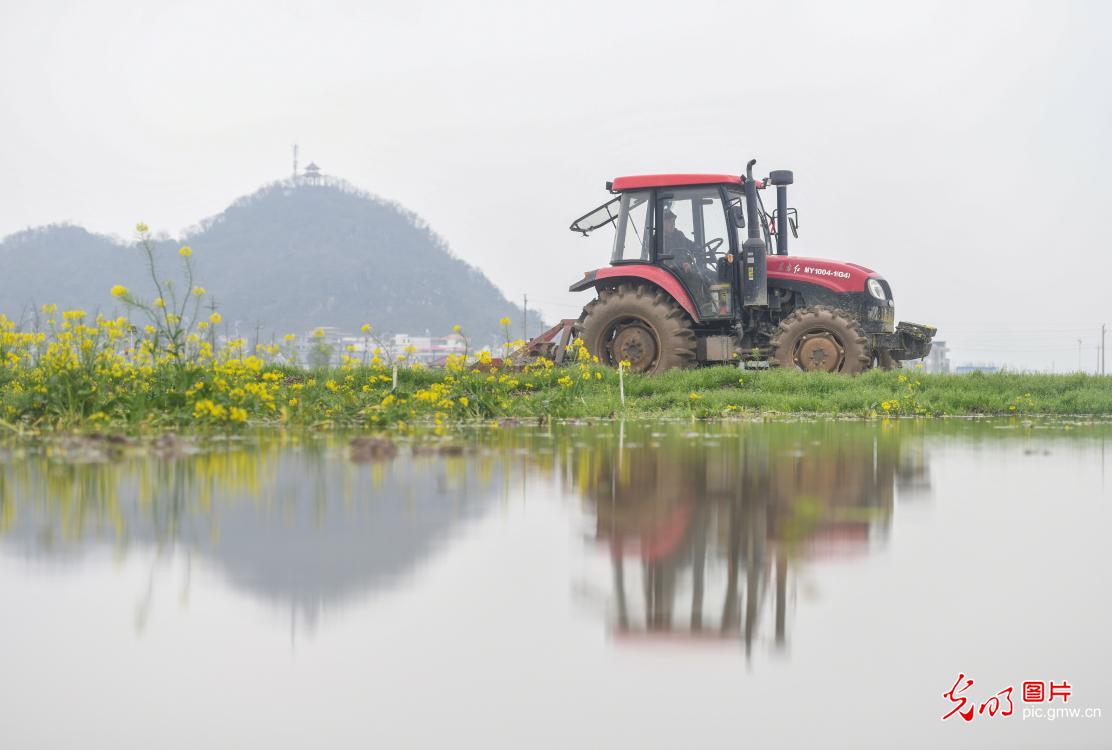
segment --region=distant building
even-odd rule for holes
[[[318,327],[297,338],[293,348],[298,361],[314,366],[338,365],[343,363],[345,356],[359,363],[369,363],[377,354],[384,363],[396,361],[403,356],[408,363],[419,362],[428,366],[442,366],[450,355],[461,356],[468,352],[467,343],[463,336],[453,333],[443,337],[397,334],[386,340],[378,339],[359,333],[345,333],[334,327]]]
[[[933,373],[948,374],[951,370],[951,366],[949,358],[949,351],[945,341],[935,340],[932,345],[931,350],[927,357],[913,361],[922,364],[924,372]]]
[[[460,334],[452,333],[445,337],[419,336],[412,336],[408,334],[396,334],[390,352],[395,359],[399,355],[406,355],[408,360],[421,362],[427,365],[434,366],[443,365],[449,355],[462,356],[467,350],[466,340]]]
[[[316,185],[321,183],[321,175],[319,166],[314,163],[316,162],[310,162],[310,164],[305,167],[302,179],[305,184]]]
[[[964,374],[969,374],[974,372],[991,373],[1001,372],[1001,366],[991,363],[963,363],[955,368],[954,372],[959,375]]]

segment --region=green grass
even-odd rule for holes
[[[913,371],[873,371],[854,377],[828,374],[781,371],[741,371],[727,366],[687,371],[676,371],[653,377],[630,376],[626,378],[626,414],[719,414],[732,406],[747,412],[868,415],[872,414],[953,415],[1069,414],[1112,415],[1112,378],[1083,375],[998,374],[930,375]],[[621,408],[614,398],[591,392],[583,397],[577,416],[601,416]]]
[[[714,368],[704,370],[670,373],[658,378],[636,378],[626,393],[646,402],[639,406],[674,406],[687,401],[690,392],[700,392],[704,406],[733,404],[754,411],[837,413],[860,414],[879,407],[885,402],[899,402],[905,412],[912,403],[932,414],[1005,414],[1013,411],[1010,407],[1026,394],[1031,394],[1035,404],[1024,404],[1021,410],[1042,413],[1107,413],[1112,410],[1112,382],[1102,384],[1096,378],[1028,375],[946,376],[891,372],[871,372],[857,377],[781,371],[740,373],[732,368]]]
[[[390,371],[383,367],[351,367],[315,370],[261,363],[250,369],[234,362],[179,366],[165,363],[120,378],[100,370],[33,368],[0,368],[0,432],[25,434],[61,430],[112,430],[136,433],[163,431],[232,431],[261,426],[395,431],[426,424],[441,432],[460,425],[507,418],[544,419],[651,417],[709,419],[782,414],[847,415],[856,417],[978,415],[1112,415],[1112,378],[1083,375],[994,374],[928,375],[915,371],[872,371],[856,377],[786,371],[744,371],[727,366],[670,372],[659,376],[624,375],[625,403],[621,402],[618,372],[588,362],[553,368],[535,367],[529,372],[470,370],[457,371],[399,368],[397,389],[392,389]]]

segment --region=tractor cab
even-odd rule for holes
[[[611,257],[611,267],[648,264],[664,269],[683,287],[702,320],[734,318],[736,296],[731,271],[740,248],[736,227],[744,224],[741,206],[744,200],[739,177],[725,175],[660,175],[647,177],[619,178],[607,186],[620,194],[574,222],[570,229],[585,234],[611,224],[614,228],[614,242]]]

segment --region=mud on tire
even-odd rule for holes
[[[696,362],[696,340],[690,318],[669,295],[654,287],[636,284],[622,284],[613,289],[600,289],[598,298],[585,307],[576,330],[589,352],[598,357],[601,363],[614,367],[622,360],[629,361],[631,370],[654,374],[677,368],[688,368]]]
[[[873,359],[868,340],[859,324],[843,310],[817,305],[796,310],[780,323],[769,342],[769,363],[771,367],[778,367],[855,374],[871,368]]]

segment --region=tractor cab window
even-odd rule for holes
[[[731,247],[722,195],[717,187],[675,189],[657,194],[661,221],[659,258],[662,265],[676,275],[688,290],[703,317],[713,318],[732,315],[730,278],[720,276],[718,261],[728,253]]]
[[[631,261],[650,261],[652,247],[650,227],[651,219],[649,191],[630,191],[622,194],[620,215],[612,258],[612,262]]]

